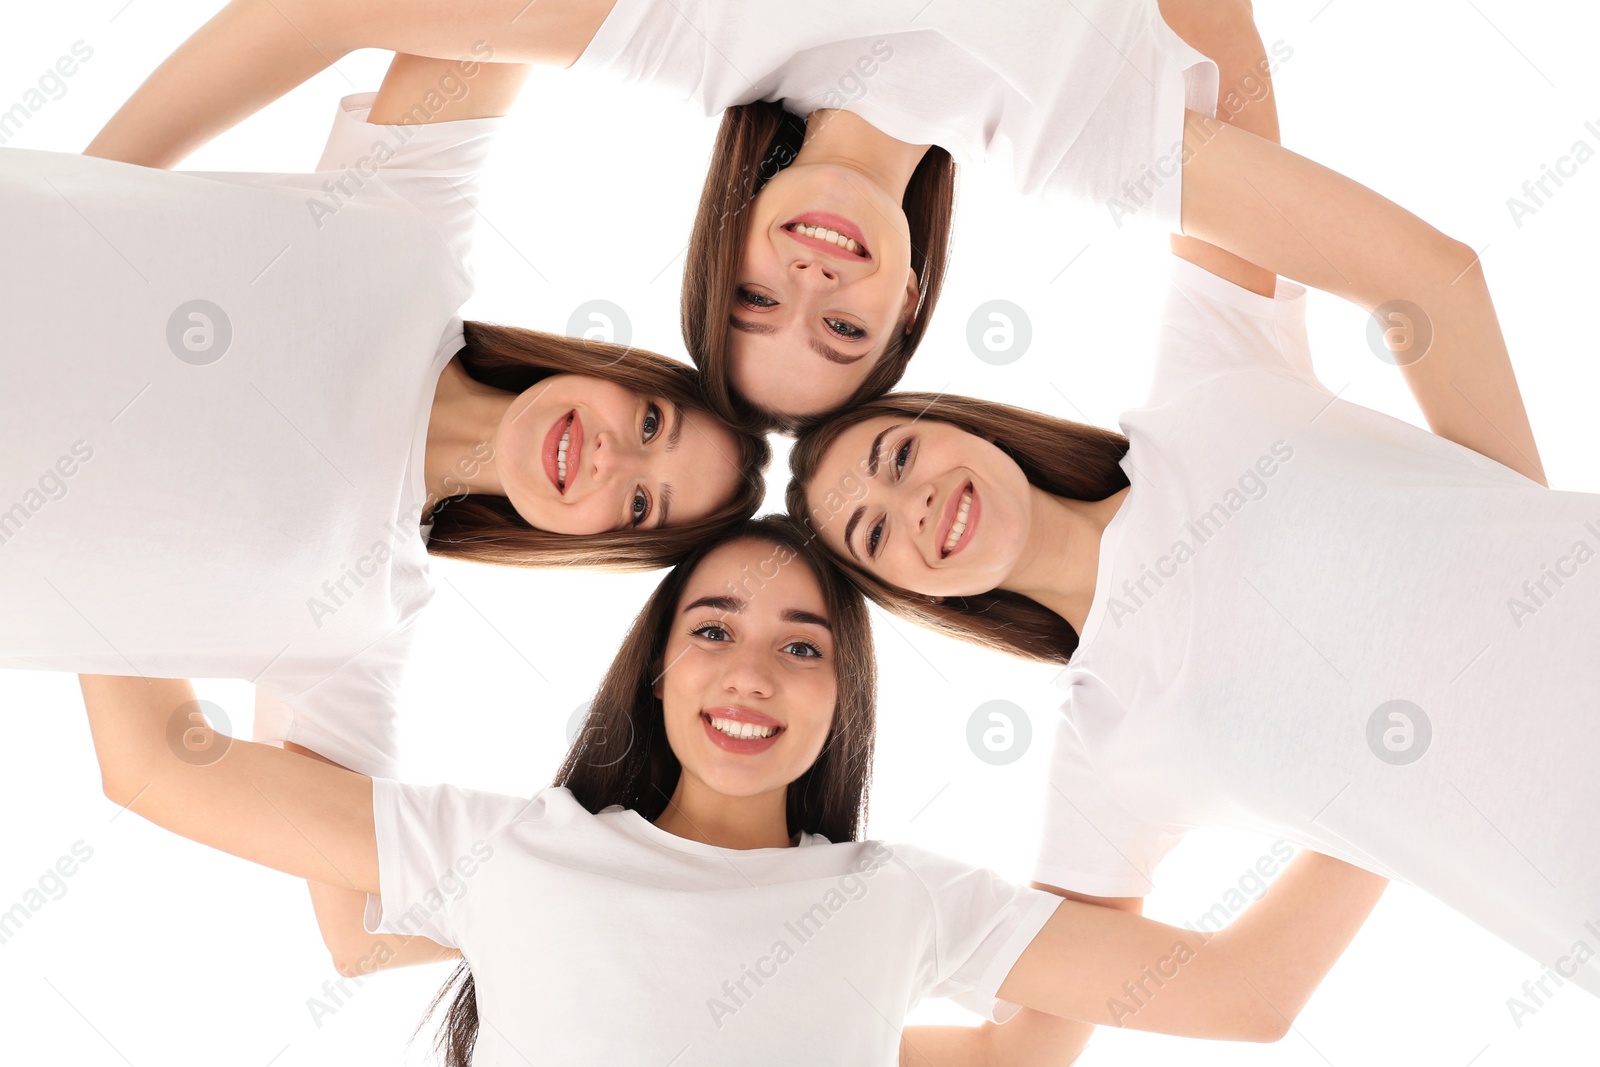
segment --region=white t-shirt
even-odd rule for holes
[[[1144,896],[1154,867],[1189,827],[1226,826],[1272,835],[1413,884],[1598,995],[1600,970],[1578,962],[1600,950],[1600,718],[1594,711],[1600,688],[1600,496],[1549,490],[1489,459],[1409,424],[1334,397],[1312,372],[1304,324],[1304,289],[1280,279],[1275,299],[1255,295],[1180,260],[1171,277],[1150,404],[1122,415],[1131,488],[1103,536],[1094,601],[1077,652],[1058,680],[1068,694],[1058,730],[1038,881],[1094,895]]]
[[[938,144],[962,159],[992,158],[1009,164],[1022,193],[1064,193],[1107,205],[1118,225],[1130,215],[1153,219],[1168,230],[1180,230],[1183,108],[1214,114],[1219,87],[1216,65],[1182,41],[1162,20],[1155,0],[976,3],[969,0],[825,0],[801,5],[774,0],[619,0],[575,65],[658,86],[715,114],[732,105],[774,99],[803,117],[820,108],[845,108],[908,144]]]
[[[911,846],[870,841],[834,844],[803,834],[798,847],[731,851],[677,837],[619,806],[592,815],[563,787],[549,787],[530,798],[374,779],[373,794],[381,894],[367,898],[367,931],[426,936],[460,950],[473,971],[481,1029],[474,1062],[481,1067],[543,1063],[672,1064],[676,1067],[765,1063],[895,1064],[905,1013],[924,996],[948,996],[997,1021],[1014,1015],[1017,1007],[995,999],[996,990],[1062,898],[1005,882],[996,875]]]
[[[81,156],[13,149],[0,150],[0,194],[8,229],[0,254],[0,310],[6,322],[0,464],[0,666],[155,677],[234,677],[258,683],[257,740],[294,741],[365,773],[393,773],[395,698],[416,615],[431,595],[421,526],[425,431],[439,374],[463,342],[458,310],[473,285],[466,263],[478,173],[498,119],[389,127],[365,123],[373,93],[342,101],[318,174],[174,173]]]

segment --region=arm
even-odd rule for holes
[[[1389,301],[1406,300],[1421,307],[1432,327],[1432,341],[1423,358],[1400,350],[1397,361],[1428,425],[1435,433],[1497,461],[1544,485],[1545,475],[1480,262],[1470,247],[1448,238],[1427,223],[1365,187],[1253,134],[1191,112],[1186,128],[1182,210],[1184,232],[1281,275],[1348,299],[1370,312]]]
[[[1180,38],[1217,64],[1219,74],[1218,119],[1274,143],[1279,143],[1279,121],[1265,47],[1256,28],[1249,0],[1161,0],[1159,6],[1162,17]],[[1267,297],[1274,295],[1277,278],[1273,272],[1191,236],[1173,235],[1170,240],[1173,253],[1243,288]]]
[[[407,0],[374,0],[361,6],[348,0],[233,0],[165,60],[129,99],[85,150],[86,154],[154,167],[172,167],[204,144],[359,47],[381,47],[400,52],[406,75],[417,74],[423,56],[440,62],[423,80],[436,82],[463,56],[496,57],[497,64],[550,63],[566,66],[576,60],[610,9],[610,0],[543,0],[536,4],[478,0],[453,6],[445,18],[436,4]],[[456,113],[443,118],[466,118],[502,114],[522,80],[515,76],[515,85],[502,104],[478,104],[476,114]],[[500,91],[480,87],[478,93],[489,97]]]
[[[998,992],[1003,999],[1067,1018],[1189,1037],[1271,1042],[1281,1037],[1372,910],[1388,880],[1316,852],[1301,852],[1263,896],[1226,928],[1210,935],[1166,925],[1139,916],[1069,900],[1062,904],[1019,958]]]
[[[460,958],[460,951],[420,935],[408,936],[367,933],[363,924],[367,897],[363,892],[315,881],[307,881],[320,932],[338,973],[346,977],[360,977],[375,971]],[[334,766],[339,766],[316,752],[290,742],[284,742],[285,749]]]
[[[195,708],[193,687],[186,681],[83,675],[80,679],[107,798],[178,834],[285,873],[366,893],[380,891],[371,778],[274,747],[225,737],[209,727]]]
[[[978,1026],[931,1026],[907,1027],[902,1036],[899,1067],[1063,1067],[1077,1061],[1094,1030],[1093,1024],[1026,1008],[1003,1025],[986,1021]],[[1142,913],[1143,897],[1113,898],[1090,896],[1035,882],[1033,887],[1075,901],[1137,915]]]

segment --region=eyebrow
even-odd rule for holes
[[[831,362],[843,365],[852,365],[870,354],[870,350],[852,356],[841,352],[820,340],[814,338],[808,343],[812,350]],[[748,322],[729,315],[729,327],[755,335],[769,336],[779,332],[779,328],[773,325]]]
[[[897,423],[891,425],[876,435],[872,443],[866,467],[870,477],[876,477],[879,465],[881,443],[884,437],[898,427]],[[865,513],[865,507],[857,507],[847,521],[844,532],[844,537],[847,549],[859,563],[860,557],[854,546],[852,538],[853,532]]]
[[[713,595],[700,598],[684,606],[682,613],[686,614],[696,608],[705,607],[731,614],[741,613],[746,605],[746,601],[740,598],[724,595]],[[831,624],[827,618],[816,613],[799,609],[790,608],[782,612],[781,617],[783,621],[815,625],[832,632]]]
[[[853,532],[864,515],[865,507],[857,507],[845,525],[844,535],[847,549],[856,560],[860,563],[860,557],[854,546],[852,538]]]
[[[661,488],[660,506],[658,512],[658,521],[655,528],[659,530],[667,525],[674,491],[671,483],[664,483]]]
[[[674,417],[674,423],[667,439],[666,451],[671,452],[676,450],[679,444],[683,427],[684,415],[682,405],[674,400],[671,405]]]
[[[868,458],[867,467],[869,477],[876,477],[878,471],[881,442],[886,435],[898,428],[898,423],[890,425],[880,432],[873,440]]]

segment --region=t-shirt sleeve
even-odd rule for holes
[[[412,644],[416,622],[415,617],[343,662],[304,662],[292,669],[270,669],[257,682],[253,740],[276,745],[288,741],[309,749],[345,767],[370,776],[391,777],[398,771],[398,693]]]
[[[1173,257],[1156,345],[1156,358],[1149,404],[1154,407],[1209,379],[1236,371],[1260,371],[1290,376],[1324,392],[1329,392],[1316,376],[1311,359],[1305,321],[1306,289],[1295,283],[1279,277],[1274,297],[1268,297],[1249,291],[1186,260]]]
[[[369,92],[347,96],[341,100],[317,172],[330,172],[323,185],[324,197],[312,208],[325,221],[334,218],[341,203],[380,187],[409,201],[429,219],[458,260],[465,262],[470,246],[479,193],[479,178],[494,137],[504,121],[497,117],[396,125],[373,124],[366,121],[377,94]]]
[[[379,867],[379,894],[368,894],[364,922],[366,932],[427,937],[443,945],[461,948],[461,937],[468,924],[474,886],[480,883],[496,854],[495,836],[505,827],[524,815],[540,816],[544,803],[542,794],[527,798],[466,789],[451,785],[412,785],[381,777],[373,779],[374,825]]]
[[[1058,720],[1050,770],[1046,784],[1041,845],[1032,880],[1082,894],[1105,897],[1145,897],[1151,890],[1153,869],[1181,838],[1180,832],[1142,820],[1117,800],[1102,775],[1093,767],[1072,724],[1064,716]]]
[[[925,891],[932,913],[932,937],[922,958],[923,996],[948,997],[991,1021],[1006,1022],[1020,1010],[1020,1006],[998,999],[996,993],[1015,963],[1062,901],[1058,896],[1009,882],[994,872],[909,845],[895,845],[893,853]]]

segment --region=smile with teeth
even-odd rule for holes
[[[857,255],[864,255],[863,251],[858,242],[834,230],[818,226],[795,223],[788,227],[790,232],[831,243]]]
[[[711,725],[720,732],[730,737],[738,739],[760,739],[772,736],[782,728],[708,716]]]
[[[943,546],[943,554],[948,555],[958,542],[966,530],[972,499],[972,492],[969,487],[963,495],[956,515]]]
[[[573,415],[569,413],[564,431],[558,445],[557,458],[558,490],[564,492],[567,484],[567,457],[570,441]]]

